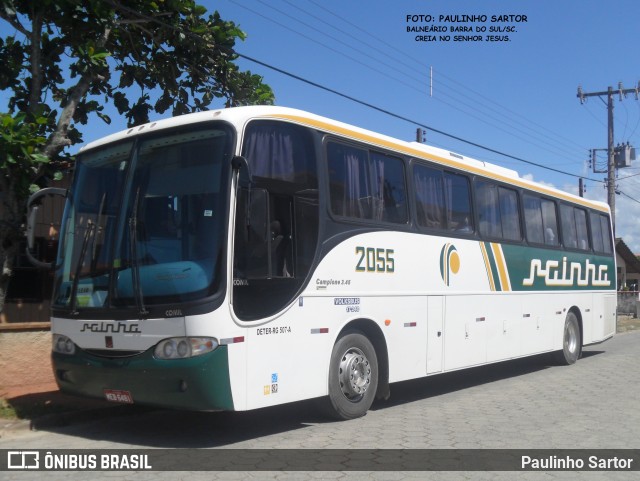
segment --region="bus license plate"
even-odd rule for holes
[[[133,399],[131,393],[128,391],[107,389],[103,391],[107,401],[121,403],[133,404]]]

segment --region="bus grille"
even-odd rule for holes
[[[84,351],[94,356],[104,358],[119,358],[132,357],[140,354],[145,351],[123,350],[115,350],[93,349],[85,349]]]

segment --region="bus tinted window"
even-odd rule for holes
[[[559,245],[558,226],[558,221],[557,219],[555,202],[545,199],[541,199],[541,208],[544,232],[544,241],[546,245],[557,246]]]
[[[563,242],[564,246],[570,248],[577,248],[577,237],[575,221],[573,213],[573,207],[566,205],[560,205],[560,213],[562,230]]]
[[[307,132],[304,128],[294,125],[272,121],[256,121],[249,124],[245,136],[243,152],[251,168],[251,172],[254,177],[284,181],[292,183],[294,189],[317,188],[317,178],[315,160],[311,141]]]
[[[600,215],[601,227],[602,232],[603,236],[604,248],[604,252],[608,254],[613,254],[612,238],[611,234],[609,218],[603,215]]]
[[[582,250],[590,250],[590,245],[587,227],[586,212],[582,209],[567,205],[562,205],[560,210],[563,239],[565,247],[581,249]]]
[[[545,244],[551,246],[558,246],[558,231],[555,207],[555,202],[532,195],[525,194],[523,197],[525,222],[527,240],[532,243]]]
[[[594,212],[590,213],[591,228],[593,247],[596,252],[611,254],[612,250],[611,237],[610,233],[608,217],[604,215]]]
[[[444,191],[446,199],[447,211],[447,221],[449,230],[460,232],[473,232],[473,228],[469,180],[466,176],[447,172],[444,172]]]
[[[587,215],[585,210],[577,208],[574,208],[574,212],[576,224],[576,228],[578,248],[584,250],[589,250],[590,246],[588,230],[587,225]]]
[[[329,169],[331,210],[335,215],[363,219],[399,223],[407,222],[406,192],[404,178],[404,167],[401,159],[374,152],[370,154],[365,150],[332,142],[327,144],[327,160]]]
[[[591,211],[590,216],[592,237],[593,247],[596,252],[604,252],[604,244],[602,228],[599,214],[592,212]]]
[[[502,234],[503,238],[511,240],[520,240],[521,236],[520,223],[517,193],[510,189],[499,187],[498,191],[500,206],[500,210],[502,229]]]
[[[417,222],[420,226],[429,228],[442,229],[459,232],[473,232],[469,181],[466,176],[447,172],[417,164],[413,170],[414,186],[416,197]]]
[[[521,240],[521,235],[517,193],[513,190],[504,188],[488,182],[478,181],[476,184],[476,192],[479,216],[479,228],[480,232],[483,236],[507,239],[510,240]]]
[[[445,212],[442,172],[438,170],[426,167],[422,165],[415,165],[413,170],[416,201],[417,222],[420,226],[438,229],[444,228],[444,210]]]
[[[329,142],[327,152],[330,182],[330,191],[331,209],[334,214],[341,216],[367,219],[371,217],[371,196],[370,189],[366,174],[367,152],[361,149]]]
[[[523,203],[525,219],[526,236],[528,241],[533,243],[544,244],[544,233],[541,206],[541,200],[542,199],[525,194],[523,197]]]
[[[370,169],[371,179],[373,183],[373,219],[387,222],[402,223],[406,222],[407,218],[407,207],[404,168],[402,160],[398,158],[389,156],[376,152],[370,152]]]
[[[485,182],[476,182],[476,199],[478,207],[479,229],[481,235],[491,237],[502,237],[502,232],[497,190],[495,185]]]

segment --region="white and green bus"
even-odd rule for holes
[[[610,339],[616,328],[616,268],[608,206],[519,178],[516,172],[444,150],[392,138],[301,111],[277,107],[241,107],[186,115],[133,128],[86,145],[78,156],[62,223],[52,303],[53,362],[56,380],[63,392],[117,401],[198,410],[247,410],[318,397],[339,418],[349,419],[364,415],[376,397],[388,398],[390,383],[553,351],[562,363],[572,364],[580,357],[583,346]]]

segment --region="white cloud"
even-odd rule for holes
[[[534,179],[534,178],[533,174],[529,173],[520,176],[524,179],[530,181],[535,182],[541,185],[553,188],[557,188],[554,184],[544,181]]]

